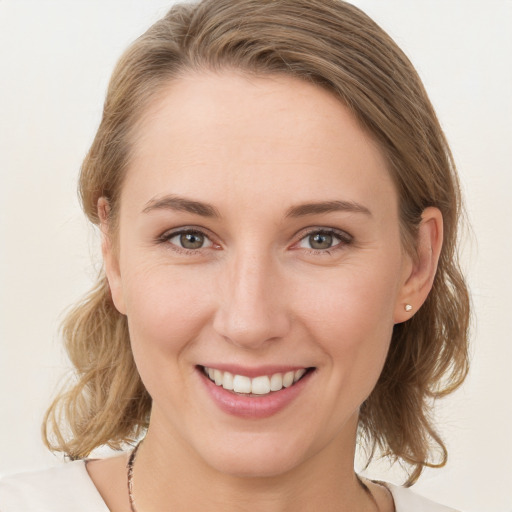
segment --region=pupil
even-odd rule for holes
[[[317,249],[326,249],[331,247],[333,239],[332,235],[325,233],[317,233],[309,237],[310,244],[312,248]]]
[[[204,242],[204,238],[203,235],[194,233],[189,233],[180,235],[180,242],[183,247],[189,249],[196,249],[201,248]]]

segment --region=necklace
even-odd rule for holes
[[[141,440],[133,449],[128,460],[127,467],[127,478],[128,492],[130,507],[131,512],[137,512],[135,504],[135,499],[133,493],[133,471],[136,458],[137,452],[142,442]],[[376,508],[377,512],[381,512],[379,506],[373,494],[369,488],[356,473],[356,478],[363,489],[367,494],[372,501]]]
[[[131,512],[137,512],[135,504],[135,500],[133,494],[133,470],[137,452],[142,442],[140,441],[131,452],[127,465],[127,474],[128,492],[130,507]]]

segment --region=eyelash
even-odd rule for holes
[[[342,250],[353,242],[353,237],[344,231],[332,228],[314,228],[302,234],[298,243],[302,242],[313,235],[328,235],[338,240],[339,241],[332,246],[325,249],[321,249],[305,248],[309,254],[318,255],[330,255],[334,252]]]
[[[298,242],[293,245],[295,246],[309,237],[313,235],[329,235],[338,240],[338,243],[328,248],[324,249],[303,248],[310,254],[317,255],[331,255],[332,252],[342,250],[345,246],[350,245],[353,241],[353,237],[344,231],[332,228],[313,228],[301,234]],[[210,247],[201,247],[197,249],[189,249],[170,242],[174,238],[186,234],[203,236],[210,242],[211,246],[219,246],[212,241],[210,236],[203,230],[195,228],[182,228],[178,230],[164,233],[157,238],[157,242],[163,244],[167,244],[172,250],[185,255],[197,255],[200,250]],[[298,250],[299,248],[294,249]]]
[[[170,242],[174,238],[178,236],[186,234],[195,235],[199,235],[204,237],[210,242],[212,246],[216,245],[211,241],[211,237],[204,231],[196,228],[187,228],[185,227],[178,230],[164,233],[158,237],[157,242],[163,244],[167,244],[172,250],[185,255],[197,255],[200,250],[206,247],[202,247],[197,249],[189,249]]]

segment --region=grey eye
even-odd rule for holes
[[[309,244],[312,249],[322,250],[323,249],[328,249],[332,247],[335,238],[332,234],[328,233],[316,233],[309,235],[308,240]]]
[[[314,231],[312,231],[301,239],[298,245],[300,248],[326,252],[329,253],[329,249],[335,249],[340,248],[351,243],[352,239],[350,235],[328,229],[321,229]]]
[[[179,247],[189,250],[197,250],[203,248],[209,247],[213,245],[209,238],[204,234],[200,232],[196,231],[184,231],[176,234],[168,239],[169,242]]]
[[[197,249],[203,247],[205,237],[201,234],[197,233],[186,233],[180,235],[180,243],[182,247],[189,249]]]

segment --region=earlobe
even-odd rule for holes
[[[440,210],[434,207],[429,207],[422,212],[422,219],[418,229],[416,245],[416,253],[400,292],[395,308],[395,323],[401,323],[412,317],[419,309],[426,299],[433,285],[443,241],[443,219]]]
[[[122,314],[126,314],[123,295],[121,275],[120,271],[118,253],[116,250],[111,234],[110,207],[108,200],[104,197],[100,197],[97,204],[98,216],[100,220],[101,242],[102,253],[105,271],[111,293],[112,299],[117,310]]]

